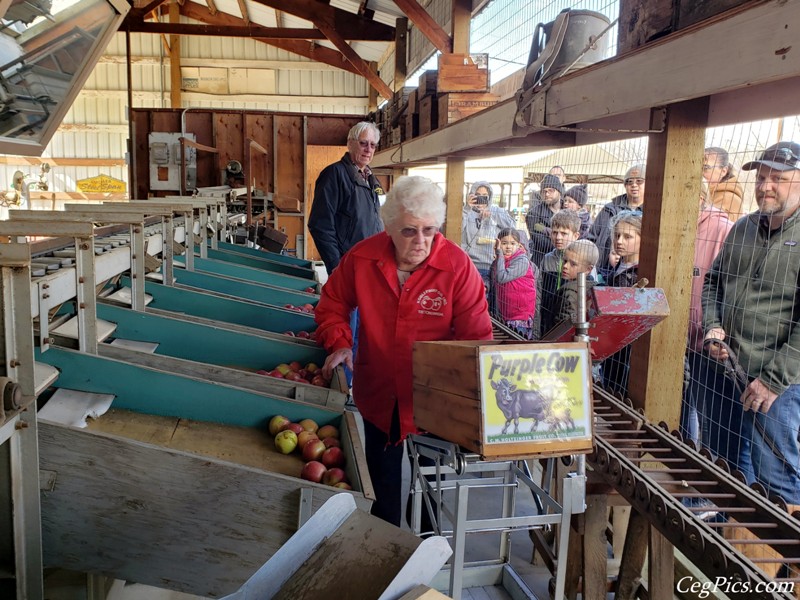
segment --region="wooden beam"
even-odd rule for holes
[[[394,28],[361,16],[339,9],[335,8],[324,2],[316,0],[294,0],[290,2],[283,0],[253,0],[265,6],[288,13],[314,23],[319,20],[331,23],[342,37],[347,40],[372,41],[385,41],[390,42],[394,40]]]
[[[651,135],[648,151],[647,179],[639,270],[639,276],[649,279],[651,285],[663,289],[670,307],[670,317],[634,343],[631,360],[630,397],[637,408],[641,408],[652,422],[666,421],[672,429],[678,429],[683,388],[685,344],[675,343],[687,337],[694,253],[694,244],[686,242],[695,239],[698,215],[703,153],[708,110],[708,98],[702,98],[670,106],[667,110],[666,132]]]
[[[170,35],[170,48],[169,52],[170,60],[170,104],[171,108],[182,108],[181,90],[182,86],[181,65],[180,59],[181,49],[180,35]],[[177,3],[173,2],[169,4],[169,21],[174,24],[180,22],[180,8]]]
[[[287,51],[355,74],[360,74],[339,52],[319,45],[311,41],[266,39],[255,38],[256,40]],[[202,22],[222,25],[239,26],[244,24],[243,20],[226,13],[219,13],[213,17],[208,13],[206,8],[194,2],[185,2],[181,10],[181,14]]]
[[[391,99],[393,94],[391,89],[369,66],[355,51],[330,23],[319,20],[314,23],[337,48],[357,71],[387,100]]]
[[[216,15],[218,11],[218,10],[214,2],[214,0],[206,0],[206,3],[209,11],[212,15]]]
[[[395,25],[395,50],[394,73],[393,85],[394,91],[400,91],[405,85],[405,81],[407,78],[407,50],[408,28],[408,18],[397,18]]]
[[[126,19],[136,20],[149,13],[153,11],[166,2],[168,0],[153,0],[145,5],[139,8],[135,7],[130,11],[126,17]],[[125,26],[126,21],[123,21],[123,29]]]
[[[470,31],[472,0],[452,0],[452,53],[468,54],[470,50]]]
[[[453,44],[450,37],[416,0],[395,0],[395,4],[402,10],[420,31],[434,46],[438,50],[443,53],[448,53],[452,52]]]
[[[274,39],[320,40],[327,39],[318,29],[308,28],[295,28],[263,27],[251,25],[232,26],[228,25],[204,25],[181,23],[166,23],[143,21],[130,23],[128,30],[132,32],[158,34],[197,35],[220,37],[232,37]]]
[[[250,25],[250,19],[248,10],[246,4],[246,0],[237,0],[238,5],[242,16],[242,19],[246,25]],[[281,15],[277,15],[277,23],[279,26],[281,25],[280,16]]]
[[[377,89],[371,85],[368,91],[368,110],[371,112],[376,111],[378,106],[378,96]],[[370,70],[376,73],[378,72],[378,63],[375,61],[370,61],[368,64]]]
[[[465,160],[461,158],[451,158],[447,160],[446,173],[446,213],[444,233],[445,237],[450,240],[459,245],[461,244],[462,218],[462,210],[464,202],[463,194],[465,175]]]
[[[329,71],[334,70],[332,66],[305,60],[299,60],[295,58],[282,60],[223,59],[215,59],[183,56],[181,62],[183,66],[231,68],[236,69],[280,69],[310,71]],[[130,59],[132,65],[161,65],[169,60],[167,56],[162,60],[158,55],[153,56],[135,56]],[[98,63],[124,65],[127,61],[125,55],[105,55],[99,59]]]
[[[199,3],[187,1],[181,8],[181,14],[196,20],[216,26],[246,27],[250,22],[224,12],[219,12],[215,15],[210,14],[207,7]],[[377,28],[366,27],[359,29],[351,23],[345,23],[340,30],[340,34],[348,40],[363,41],[394,41],[394,28]],[[321,33],[312,28],[294,28],[289,31],[297,32],[297,39],[322,39]],[[274,37],[281,38],[288,37],[274,31],[270,31],[269,35],[246,35],[242,37]],[[279,30],[286,28],[262,28],[266,30]],[[356,15],[351,15],[352,19],[356,19]],[[388,32],[392,35],[387,39]],[[308,33],[303,35],[304,31]]]

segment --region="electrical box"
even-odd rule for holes
[[[195,141],[195,135],[190,133],[185,134],[177,133],[155,132],[148,135],[149,159],[150,189],[155,190],[180,191],[181,163],[181,147],[180,140],[182,136],[191,141]],[[184,190],[193,190],[196,186],[196,149],[189,146],[184,146],[184,156],[186,181],[184,183]]]

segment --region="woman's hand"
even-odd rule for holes
[[[330,379],[332,376],[333,369],[340,364],[344,363],[348,368],[353,369],[353,358],[352,349],[348,348],[342,348],[327,356],[322,369],[323,376]]]

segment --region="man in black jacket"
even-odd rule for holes
[[[615,197],[605,205],[595,219],[593,224],[585,238],[595,243],[600,252],[600,259],[596,266],[598,272],[604,280],[608,280],[614,270],[614,265],[610,261],[610,253],[612,246],[610,223],[614,216],[623,210],[633,210],[641,212],[643,207],[645,186],[645,164],[638,164],[629,168],[624,177],[625,193]]]
[[[378,213],[380,209],[378,195],[384,193],[378,181],[368,166],[372,159],[380,137],[379,129],[372,122],[359,122],[348,133],[347,147],[348,151],[341,160],[325,168],[316,181],[314,198],[308,222],[308,228],[329,275],[338,264],[342,255],[358,242],[385,229]]]

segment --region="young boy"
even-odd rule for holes
[[[540,265],[540,275],[538,283],[537,304],[541,308],[539,312],[540,320],[540,333],[547,332],[555,323],[555,302],[556,294],[562,283],[562,270],[564,258],[564,252],[567,246],[578,239],[581,223],[580,218],[577,213],[564,209],[554,214],[552,218],[550,236],[554,249],[543,257]]]
[[[564,320],[577,321],[578,292],[577,279],[580,273],[587,273],[586,288],[587,297],[595,282],[591,275],[599,258],[599,250],[593,242],[586,240],[578,240],[573,242],[565,249],[561,277],[563,282],[556,295],[555,314],[554,322],[557,324]]]
[[[592,224],[592,220],[591,215],[585,206],[588,200],[588,193],[586,185],[576,185],[569,189],[565,194],[563,200],[563,205],[564,209],[570,210],[578,214],[581,220],[581,224],[579,232],[579,239],[585,238]]]

